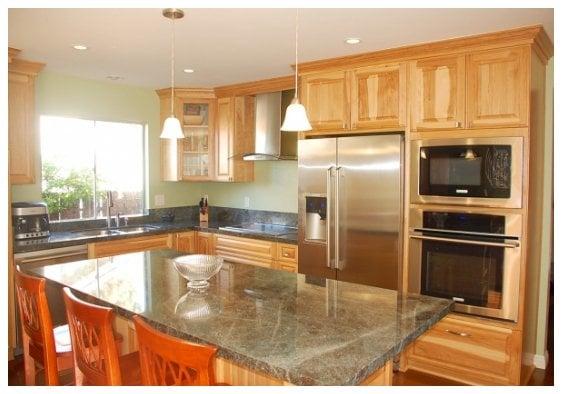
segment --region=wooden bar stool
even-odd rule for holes
[[[214,364],[217,347],[194,344],[165,334],[151,327],[138,316],[134,316],[133,320],[135,325],[139,347],[142,383],[148,385],[227,385],[215,383]]]
[[[59,372],[73,368],[73,357],[68,324],[53,329],[52,321],[45,292],[46,280],[42,278],[38,278],[22,273],[18,265],[15,271],[15,284],[22,330],[24,353],[25,385],[36,385],[36,362],[40,364],[44,371],[46,385],[60,385]]]
[[[118,357],[117,345],[113,331],[114,312],[111,308],[103,307],[88,303],[79,299],[73,295],[69,288],[65,287],[63,293],[74,353],[76,385],[141,385],[138,351],[124,356]]]

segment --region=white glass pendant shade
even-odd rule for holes
[[[312,129],[306,113],[305,107],[301,104],[297,98],[294,98],[291,104],[287,108],[285,116],[284,121],[281,127],[281,131],[293,132],[308,131]]]
[[[160,138],[169,139],[179,139],[184,138],[184,136],[181,125],[179,121],[176,117],[170,116],[165,120]]]

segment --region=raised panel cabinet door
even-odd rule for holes
[[[211,233],[203,233],[199,232],[197,235],[197,253],[201,254],[214,255],[214,249],[213,234]]]
[[[348,76],[345,71],[334,72],[308,75],[302,77],[301,80],[302,91],[301,98],[306,109],[309,120],[314,131],[315,130],[330,131],[345,130],[349,128],[349,91]]]
[[[192,253],[196,253],[195,236],[195,232],[188,232],[186,233],[180,233],[176,235],[176,250],[179,252]]]
[[[528,118],[530,49],[521,47],[475,53],[468,56],[467,65],[467,115],[468,127],[472,128],[502,126],[528,126]]]
[[[353,70],[351,80],[351,129],[372,129],[402,127],[406,125],[407,119],[407,80],[407,63],[367,67]]]
[[[232,181],[232,164],[233,148],[234,144],[233,140],[234,130],[234,98],[220,98],[217,102],[217,124],[215,136],[215,179],[221,181]]]
[[[412,63],[411,73],[412,89],[412,130],[437,129],[451,129],[465,127],[465,55],[460,56],[444,57],[417,60]]]
[[[36,141],[37,140],[34,110],[34,86],[35,76],[9,72],[8,87],[8,125],[10,183],[13,184],[30,184],[35,183],[35,171]]]

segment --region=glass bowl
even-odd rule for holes
[[[209,286],[208,280],[220,270],[223,264],[223,258],[218,256],[197,254],[195,255],[190,255],[180,256],[172,259],[176,270],[185,278],[188,280],[187,287],[194,289],[201,289]]]

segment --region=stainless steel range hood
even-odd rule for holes
[[[281,132],[280,129],[284,114],[294,95],[294,90],[283,91],[256,95],[255,106],[255,138],[254,151],[246,153],[242,155],[244,160],[297,160],[297,147],[298,133],[286,132]]]

